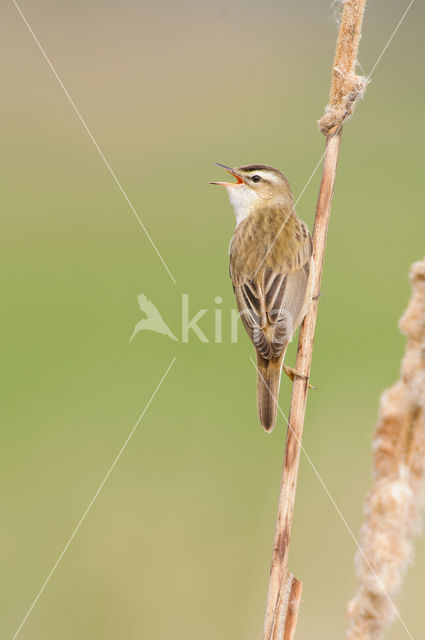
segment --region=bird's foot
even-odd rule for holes
[[[326,297],[324,293],[320,291],[317,295],[312,296],[312,300],[317,300],[321,297]]]
[[[288,376],[293,382],[295,377],[299,377],[308,380],[308,376],[302,374],[296,370],[294,368],[287,365],[283,364],[283,369],[287,376]],[[309,383],[308,388],[313,390],[317,390],[317,387],[314,386]]]

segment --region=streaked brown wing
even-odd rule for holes
[[[290,217],[284,210],[267,212],[261,211],[247,218],[237,226],[230,245],[230,273],[241,318],[247,332],[258,352],[266,359],[277,357],[283,352],[302,319],[310,298],[312,241],[306,225],[294,215]]]
[[[302,268],[285,275],[282,284],[280,285],[274,298],[267,310],[267,316],[269,324],[266,330],[267,336],[273,351],[273,356],[278,356],[292,338],[304,315],[309,296],[310,282],[310,262],[307,262]],[[280,279],[277,275],[273,281]],[[265,295],[267,301],[268,294]]]
[[[247,281],[240,286],[234,286],[236,300],[243,324],[252,342],[261,355],[267,359],[279,356],[286,347],[302,319],[308,302],[310,283],[310,259],[299,269],[285,273],[276,273],[269,270],[263,271],[253,282]]]
[[[273,350],[267,339],[265,331],[267,327],[268,321],[264,305],[265,299],[262,291],[257,282],[253,283],[248,282],[244,285],[234,287],[235,296],[241,319],[248,334],[255,347],[264,358],[269,359],[273,356]]]

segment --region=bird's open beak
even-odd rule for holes
[[[211,182],[210,184],[225,186],[235,186],[244,182],[242,178],[235,169],[219,163],[214,163],[218,166],[223,168],[237,179],[237,183],[231,182]]]

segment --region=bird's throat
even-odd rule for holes
[[[226,188],[231,203],[235,211],[236,227],[254,211],[258,202],[258,195],[251,189],[243,185],[230,185]]]

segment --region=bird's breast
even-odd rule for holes
[[[290,211],[268,209],[251,214],[237,226],[230,244],[230,256],[232,280],[239,282],[248,279],[252,279],[254,275],[272,267],[274,269],[284,266],[286,260],[290,258],[290,239],[295,230],[292,218],[296,215]]]

